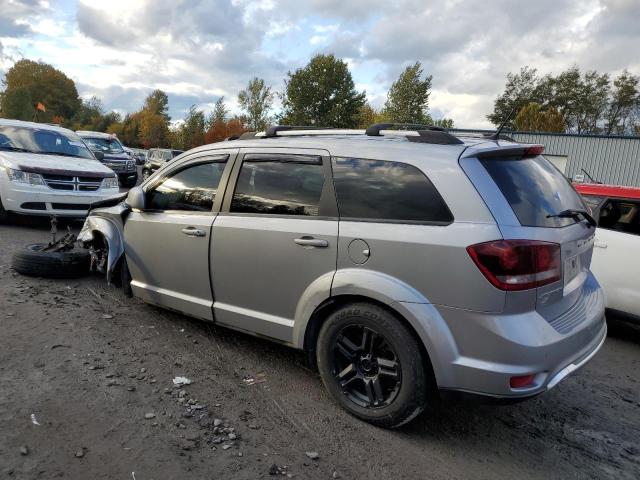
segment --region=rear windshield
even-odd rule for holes
[[[585,206],[580,197],[563,174],[546,159],[540,155],[536,157],[490,158],[480,160],[482,164],[504,195],[522,226],[541,227],[563,227],[574,223],[579,220],[569,218],[547,217],[568,209],[585,210]]]

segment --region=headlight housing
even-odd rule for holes
[[[118,188],[118,181],[117,177],[107,177],[103,179],[102,184],[102,188],[109,189]]]
[[[16,183],[21,183],[31,185],[45,185],[44,181],[41,175],[39,174],[21,171],[16,169],[6,168],[7,174],[10,180]]]
[[[127,161],[127,170],[135,170],[135,162],[131,161]]]

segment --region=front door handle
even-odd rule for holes
[[[305,236],[298,238],[294,239],[294,242],[298,245],[306,247],[310,247],[325,248],[329,246],[329,242],[327,240],[319,239],[309,236]]]
[[[182,233],[188,236],[201,237],[205,237],[207,233],[203,230],[195,227],[189,226],[191,227],[186,227],[181,230]]]

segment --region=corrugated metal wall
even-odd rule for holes
[[[553,134],[518,132],[506,133],[519,142],[544,144],[546,154],[568,156],[566,175],[572,178],[577,174],[582,174],[581,168],[585,169],[595,180],[609,184],[640,187],[640,137],[591,136],[567,134]],[[485,133],[489,131],[474,130],[474,132]]]

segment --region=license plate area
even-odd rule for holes
[[[563,270],[564,276],[564,284],[565,286],[573,280],[582,270],[581,265],[581,260],[580,255],[576,255],[570,258],[569,258],[564,261],[564,266]]]

